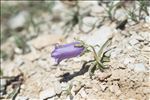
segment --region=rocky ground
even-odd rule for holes
[[[38,30],[33,24],[25,24],[30,14],[26,8],[25,11],[21,11],[14,16],[6,20],[2,20],[1,24],[2,26],[2,31],[7,29],[11,30],[12,34],[7,40],[1,44],[1,50],[7,54],[7,59],[1,56],[1,91],[0,89],[1,98],[5,99],[26,100],[97,100],[150,100],[150,78],[149,74],[150,66],[150,6],[147,7],[149,16],[143,11],[141,13],[141,18],[135,18],[129,15],[128,10],[136,8],[137,10],[133,13],[138,14],[140,10],[139,2],[126,2],[118,3],[120,1],[112,2],[113,7],[111,10],[111,2],[107,3],[108,2],[86,1],[81,1],[76,5],[75,1],[57,1],[55,5],[51,10],[51,14],[48,12],[40,12],[40,16],[34,16],[34,21],[41,24],[37,24]],[[93,59],[93,53],[87,53],[82,56],[62,61],[57,67],[53,58],[51,58],[51,52],[53,51],[55,43],[63,44],[73,42],[77,38],[92,46],[97,44],[101,47],[111,36],[112,38],[111,43],[104,50],[109,50],[106,55],[110,56],[110,61],[105,65],[110,67],[103,72],[97,69],[91,79],[89,73],[90,65],[84,66],[84,62]],[[20,46],[13,34],[16,30],[19,35],[25,38],[25,42],[21,42]],[[20,5],[27,5],[27,2],[14,2],[13,6]],[[3,2],[3,5],[9,5],[10,2]],[[73,21],[77,17],[79,21]],[[83,18],[78,17],[82,14]],[[7,21],[8,25],[4,25]],[[73,15],[73,17],[68,15],[68,14]]]

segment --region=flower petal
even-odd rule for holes
[[[78,56],[84,51],[84,47],[78,47],[74,45],[81,43],[79,42],[74,42],[69,44],[64,45],[60,45],[56,47],[55,48],[52,52],[51,57],[54,57],[56,60],[58,64],[64,59],[67,59]]]

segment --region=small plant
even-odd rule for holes
[[[141,12],[144,11],[147,15],[148,16],[149,16],[148,9],[147,7],[150,6],[150,1],[143,0],[139,0],[140,9],[139,14],[139,16],[141,16]]]
[[[140,0],[138,1],[139,5],[139,8],[137,9],[136,10],[134,5],[132,10],[128,10],[128,13],[131,19],[136,22],[138,23],[140,20],[141,19],[145,18],[144,17],[142,14],[143,11],[147,16],[149,16],[148,9],[149,5],[150,7],[150,2],[145,0]],[[138,11],[140,13],[137,14],[134,12]]]
[[[114,1],[110,1],[109,3],[108,1],[106,2],[107,8],[105,8],[108,15],[109,20],[110,19],[111,21],[114,21],[115,20],[114,15],[115,15],[116,11],[119,8],[121,8],[123,5],[121,1],[116,3],[116,4],[114,4]],[[108,9],[107,9],[108,8]]]
[[[3,74],[3,72],[1,68],[0,69],[0,76],[4,75]]]
[[[100,49],[98,53],[96,53],[94,46],[89,45],[84,43],[83,41],[79,40],[79,42],[74,42],[69,44],[61,45],[56,45],[54,50],[52,51],[51,56],[51,57],[55,58],[55,59],[57,63],[57,66],[62,60],[71,58],[76,57],[90,51],[91,52],[93,53],[94,59],[88,62],[87,61],[85,65],[89,63],[90,63],[91,67],[90,72],[90,77],[93,74],[96,69],[97,68],[101,70],[102,72],[104,68],[105,70],[106,68],[103,63],[109,61],[109,59],[108,59],[109,57],[106,57],[105,54],[107,52],[103,52],[103,50],[106,45],[109,41],[110,41],[111,37]]]
[[[132,20],[136,22],[138,22],[138,17],[135,13],[135,10],[131,10],[133,11],[128,11],[128,13],[131,19]]]
[[[27,44],[26,43],[25,38],[22,37],[24,36],[20,36],[16,34],[14,34],[13,37],[14,37],[16,46],[24,52],[21,53],[26,53],[30,51]]]
[[[8,56],[4,51],[0,50],[0,58],[1,58],[5,60],[6,60]]]

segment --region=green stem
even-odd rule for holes
[[[103,54],[102,55],[103,51],[103,50],[112,38],[109,38],[102,46],[99,51],[98,53],[99,59],[100,61],[100,57],[101,58]]]
[[[97,67],[101,68],[99,67],[104,68],[106,68],[104,66],[100,61],[100,56],[99,58],[93,46],[89,46],[92,48],[94,54],[94,58],[99,66]]]

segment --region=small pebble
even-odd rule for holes
[[[51,97],[56,95],[54,88],[51,88],[41,91],[39,96],[40,100],[47,99],[45,98]]]
[[[138,63],[134,65],[134,70],[137,72],[145,72],[146,70],[146,69],[143,63]]]

